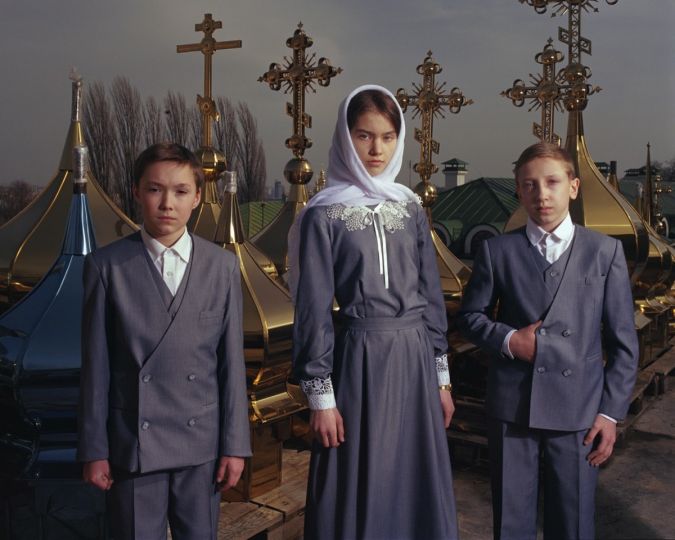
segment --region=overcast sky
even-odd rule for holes
[[[514,0],[183,0],[0,0],[0,61],[3,75],[0,87],[0,183],[22,178],[36,184],[45,184],[57,169],[70,117],[70,66],[76,66],[86,82],[101,81],[107,86],[117,74],[128,77],[144,96],[164,97],[168,90],[180,91],[191,100],[203,87],[203,58],[200,53],[176,54],[176,44],[199,42],[203,35],[193,29],[208,11],[224,26],[213,35],[219,40],[242,39],[244,48],[214,54],[213,94],[247,102],[256,117],[267,155],[268,183],[280,177],[291,154],[283,142],[292,132],[291,119],[285,115],[285,103],[292,98],[256,81],[272,62],[279,62],[291,52],[285,45],[300,20],[315,43],[311,50],[344,70],[329,86],[307,96],[307,110],[314,122],[307,134],[315,142],[305,155],[316,171],[325,166],[338,103],[352,88],[365,83],[379,83],[394,91],[421,81],[416,69],[429,49],[444,69],[436,78],[460,89],[476,103],[435,123],[434,137],[441,145],[436,164],[456,156],[469,163],[469,177],[508,176],[519,151],[536,140],[531,135],[532,121],[539,121],[539,113],[516,107],[498,94],[518,78],[529,81],[529,74],[541,72],[533,58],[553,36],[556,48],[567,55],[567,46],[557,41],[558,26],[567,26],[567,18],[540,14]],[[599,13],[584,13],[581,34],[592,41],[592,55],[582,59],[594,72],[590,82],[604,89],[591,98],[584,117],[589,150],[596,161],[617,160],[619,171],[644,165],[647,141],[652,143],[652,159],[664,161],[675,158],[675,0],[621,0],[614,6],[598,0]],[[408,131],[405,163],[419,161],[419,146],[411,136],[419,122],[406,113]],[[556,132],[565,137],[566,118],[556,115]],[[400,179],[407,183],[406,167]]]

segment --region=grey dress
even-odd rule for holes
[[[424,210],[417,204],[386,202],[376,217],[364,207],[314,206],[306,211],[300,231],[300,277],[294,325],[294,371],[305,387],[318,394],[333,390],[345,427],[345,442],[337,448],[327,449],[315,442],[311,458],[305,521],[305,539],[437,539],[458,537],[450,461],[439,396],[436,361],[446,353],[446,315],[434,251]],[[337,300],[341,311],[334,324],[332,315],[333,297]]]

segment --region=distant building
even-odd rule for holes
[[[286,195],[283,183],[279,180],[275,180],[273,186],[268,190],[267,197],[268,200],[280,200],[285,201]]]
[[[595,162],[595,164],[598,169],[605,178],[609,177],[610,169],[610,165],[606,162]]]
[[[443,167],[442,171],[445,176],[445,188],[450,189],[465,184],[468,171],[467,167],[468,163],[456,158],[453,158],[442,163],[444,167]]]
[[[519,205],[515,190],[515,180],[510,178],[487,178],[481,177],[440,193],[432,209],[433,228],[443,241],[458,258],[473,258],[480,242],[485,239],[501,234],[509,218]]]

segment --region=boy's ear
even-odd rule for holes
[[[201,200],[201,189],[198,188],[196,192],[195,198],[193,203],[192,206],[193,209],[197,207]]]
[[[576,177],[570,180],[570,198],[571,200],[575,200],[577,198],[580,184],[580,178]]]

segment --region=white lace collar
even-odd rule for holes
[[[383,201],[372,209],[366,206],[346,206],[339,203],[328,206],[327,214],[330,219],[339,219],[343,221],[348,231],[364,230],[372,225],[375,232],[378,254],[380,275],[384,276],[385,289],[389,288],[387,245],[385,232],[392,233],[396,231],[405,229],[406,218],[411,218],[407,207],[408,201]]]

